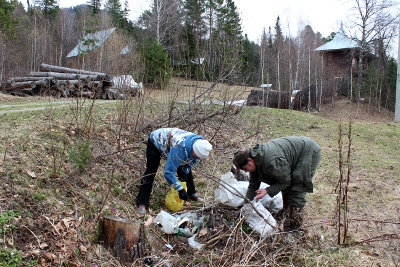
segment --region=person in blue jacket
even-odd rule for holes
[[[196,201],[200,200],[199,196],[196,191],[191,170],[195,164],[199,163],[200,159],[208,157],[212,149],[212,145],[201,136],[178,128],[160,128],[151,133],[147,142],[146,155],[147,160],[146,169],[141,178],[141,184],[139,188],[139,192],[136,199],[137,211],[142,214],[146,213],[149,206],[149,201],[155,176],[156,174],[162,157],[166,158],[164,170],[164,176],[168,183],[174,187],[179,193],[180,199],[185,200],[191,199]],[[179,181],[183,181],[187,183],[187,193],[185,190]],[[176,178],[177,173],[179,180]]]

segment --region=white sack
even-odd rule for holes
[[[254,200],[249,203],[244,204],[241,210],[244,217],[249,226],[263,238],[274,233],[277,226],[276,221],[267,209],[263,205],[260,201],[256,202]],[[253,205],[257,210],[263,217],[259,217],[261,216],[253,209]]]
[[[214,197],[216,201],[220,203],[228,206],[237,208],[244,204],[244,199],[239,195],[241,194],[245,196],[249,185],[249,181],[237,181],[234,177],[233,172],[228,172],[221,176],[218,188],[214,190]],[[272,198],[268,194],[263,198],[260,201],[265,207],[270,209],[274,212],[277,212],[283,209],[283,201],[281,192],[280,192]],[[261,183],[260,188],[265,188],[270,186],[264,183]]]
[[[275,213],[276,213],[283,209],[283,201],[282,194],[280,191],[278,194],[271,198],[267,193],[262,199],[258,200],[264,205],[264,207],[270,210]],[[261,183],[260,189],[261,188],[266,189],[268,186],[270,186],[264,183]]]
[[[222,204],[232,207],[238,207],[244,205],[244,199],[239,194],[245,196],[249,183],[248,181],[237,181],[234,177],[233,173],[229,171],[225,174],[221,176],[218,188],[214,190],[214,197],[216,201]]]
[[[184,222],[188,222],[193,223],[194,220],[197,220],[197,215],[194,213],[189,212],[189,213],[182,214],[178,216],[173,216],[167,212],[166,211],[162,211],[154,218],[153,223],[154,223],[161,227],[161,229],[164,233],[169,234],[175,234],[179,232],[177,231],[182,231],[185,229],[179,228]]]

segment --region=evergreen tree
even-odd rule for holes
[[[39,7],[43,14],[43,16],[51,21],[54,21],[57,16],[59,11],[60,11],[57,0],[38,0],[37,2],[36,0],[36,5]]]
[[[218,54],[218,66],[217,73],[213,73],[218,77],[223,77],[231,82],[244,82],[245,78],[241,76],[240,70],[241,70],[243,47],[242,41],[243,41],[240,18],[236,6],[232,0],[226,0],[225,4],[218,8],[218,24],[214,33],[214,41],[216,45],[215,48]]]
[[[246,33],[243,43],[243,59],[242,72],[242,76],[244,79],[245,84],[250,85],[255,85],[257,81],[258,83],[257,74],[257,68],[260,64],[260,60],[258,56],[259,52],[259,46],[252,41],[249,41],[249,40]]]
[[[99,0],[89,0],[87,3],[87,4],[90,8],[91,9],[91,13],[92,15],[96,15],[100,13],[101,9],[101,1]]]
[[[158,41],[154,39],[147,39],[144,43],[141,53],[145,63],[145,68],[146,72],[145,75],[147,84],[151,84],[157,87],[161,87],[162,88],[169,83],[172,75],[172,70],[170,66],[170,58],[163,45],[158,43]]]
[[[208,32],[204,19],[205,13],[205,5],[204,1],[198,0],[186,0],[183,4],[183,8],[185,20],[182,39],[184,40],[185,46],[183,50],[183,57],[185,60],[187,68],[187,72],[191,76],[195,75],[198,80],[200,75],[196,75],[197,64],[196,66],[190,65],[191,60],[196,60],[196,59],[204,57],[203,52],[203,43],[202,41]]]
[[[122,6],[119,0],[107,0],[105,4],[105,10],[109,12],[112,18],[113,24],[116,26],[121,28],[121,27],[123,23],[123,13]]]
[[[13,17],[13,13],[18,3],[16,0],[12,0],[9,2],[6,0],[0,0],[0,22],[1,20],[0,27],[0,38],[4,37],[7,39],[11,39],[15,38],[15,29],[19,22],[19,19],[14,19]]]

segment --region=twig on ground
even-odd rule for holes
[[[59,236],[60,235],[61,235],[57,228],[55,226],[50,220],[47,216],[43,215],[43,216],[53,227]]]

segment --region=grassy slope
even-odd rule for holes
[[[146,133],[136,133],[133,129],[157,117],[157,113],[166,111],[154,99],[156,94],[148,94],[144,111],[138,111],[140,100],[94,105],[94,110],[90,114],[91,101],[75,102],[67,107],[51,108],[39,111],[0,114],[1,129],[0,134],[0,177],[3,182],[0,191],[0,207],[2,212],[12,210],[21,212],[21,216],[6,224],[3,233],[4,247],[15,248],[25,254],[24,262],[35,260],[49,266],[72,263],[118,266],[116,262],[96,244],[98,216],[111,214],[137,220],[144,220],[135,213],[134,202],[140,175],[144,171]],[[338,164],[339,152],[338,148],[339,116],[327,111],[316,115],[303,112],[255,107],[244,107],[239,114],[229,119],[215,136],[204,128],[202,134],[213,141],[215,149],[213,155],[195,170],[198,189],[209,204],[213,202],[213,191],[217,186],[216,180],[230,169],[230,159],[233,151],[241,146],[248,146],[274,138],[287,135],[306,135],[317,141],[323,149],[322,159],[315,178],[315,193],[308,195],[305,224],[309,230],[306,242],[292,247],[293,254],[278,262],[275,266],[297,265],[308,266],[393,266],[399,263],[399,241],[391,238],[382,241],[348,246],[337,246],[337,239],[335,207],[337,195],[334,191],[338,182],[339,173]],[[399,221],[399,176],[400,124],[376,118],[354,119],[351,125],[351,174],[348,190],[349,218],[357,220],[349,222],[349,242],[356,242],[385,234],[399,234],[398,224],[382,223],[377,221]],[[163,207],[163,197],[168,188],[160,172],[155,182],[151,208],[156,215]],[[68,158],[72,151],[85,155],[83,148],[86,139],[90,139],[92,162],[82,171]],[[340,106],[343,133],[347,133],[349,126],[349,112],[341,101],[334,105]],[[122,153],[111,154],[118,146],[131,148]],[[80,133],[77,128],[82,128],[89,116],[88,132]],[[190,253],[184,257],[191,257],[199,258],[199,253]],[[211,251],[204,251],[201,255],[208,255]],[[368,219],[375,221],[369,223],[361,220]]]

